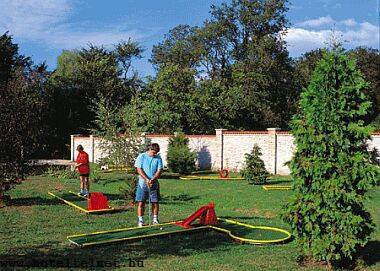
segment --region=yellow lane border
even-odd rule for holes
[[[279,232],[283,233],[287,236],[279,239],[269,240],[262,240],[245,238],[237,236],[230,232],[232,231],[221,228],[217,226],[213,226],[209,225],[186,229],[182,229],[177,231],[166,232],[129,237],[110,240],[95,242],[86,243],[81,245],[70,239],[72,238],[79,237],[91,236],[100,234],[109,233],[132,230],[145,228],[143,227],[139,227],[123,228],[111,230],[101,231],[88,234],[80,234],[68,236],[67,239],[72,243],[80,247],[95,245],[117,242],[126,241],[139,240],[152,237],[174,234],[199,230],[212,229],[219,232],[224,233],[228,235],[233,239],[240,242],[258,245],[273,244],[277,244],[285,242],[291,238],[290,232],[280,228],[264,226],[257,226],[251,225],[228,219],[219,219],[219,220],[253,229],[259,229]],[[178,222],[174,221],[156,225],[146,226],[144,227],[161,227],[167,225],[172,225]]]
[[[264,190],[291,190],[292,188],[292,186],[290,185],[264,185],[262,186]]]
[[[179,177],[179,179],[186,180],[244,180],[244,178],[240,177],[233,177],[223,178],[216,176],[212,176],[208,177],[204,176],[188,175],[190,176],[183,176]]]
[[[85,209],[79,206],[74,203],[67,200],[51,192],[48,192],[49,195],[53,197],[57,198],[70,206],[75,208],[83,212],[89,214],[96,213],[100,213],[112,211],[116,210],[112,207],[108,209],[90,210]],[[68,192],[77,196],[84,199],[88,200],[86,197],[77,195],[77,194],[71,191],[68,191]]]

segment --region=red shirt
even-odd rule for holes
[[[78,172],[81,174],[88,174],[90,173],[89,162],[89,157],[87,153],[83,151],[81,151],[80,153],[79,151],[76,161],[76,163],[84,164],[78,167]]]

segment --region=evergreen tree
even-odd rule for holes
[[[370,214],[364,209],[364,201],[366,193],[379,178],[379,168],[374,164],[373,155],[367,148],[366,142],[373,131],[372,127],[365,125],[364,119],[372,106],[365,94],[365,90],[369,86],[364,80],[354,61],[338,48],[330,52],[325,52],[312,76],[310,84],[306,90],[302,93],[300,103],[300,113],[294,117],[292,124],[292,130],[297,148],[290,164],[291,172],[294,182],[295,196],[287,206],[284,218],[290,223],[302,256],[308,258],[319,261],[327,261],[328,265],[337,266],[349,264],[357,257],[359,251],[367,242],[374,227]]]
[[[266,183],[269,176],[269,174],[265,167],[265,165],[262,159],[261,158],[261,154],[262,156],[261,150],[257,144],[255,144],[250,154],[245,154],[245,166],[241,173],[244,178],[251,184],[261,184]]]
[[[191,151],[189,147],[188,148],[189,139],[182,134],[179,134],[174,137],[169,139],[169,142],[167,154],[168,168],[173,172],[184,174],[189,174],[195,170],[195,165],[196,153]]]

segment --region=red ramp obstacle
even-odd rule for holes
[[[90,211],[101,210],[110,209],[109,205],[108,204],[108,200],[106,196],[104,196],[104,194],[100,192],[92,192],[90,195],[88,202],[88,210]]]
[[[198,219],[199,219],[199,224],[202,225],[214,225],[218,224],[218,220],[215,212],[214,203],[209,204],[201,207],[195,212],[191,215],[182,221],[177,222],[176,225],[180,226],[184,228],[192,228],[191,223],[192,223]]]

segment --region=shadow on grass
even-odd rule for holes
[[[120,194],[112,194],[104,193],[104,194],[107,198],[109,200],[123,200],[124,202],[124,197]]]
[[[267,185],[291,185],[292,181],[293,180],[279,179],[281,180],[273,179],[275,180],[270,179],[264,184]]]
[[[160,204],[179,204],[192,203],[194,199],[195,200],[201,198],[198,196],[191,196],[188,194],[178,194],[180,195],[170,196],[161,195],[160,202]]]
[[[138,260],[145,267],[149,266],[149,262],[164,256],[175,256],[184,257],[189,255],[207,252],[214,249],[221,250],[228,250],[230,245],[236,245],[223,235],[213,232],[196,232],[189,234],[175,235],[149,239],[132,243],[124,242],[81,248],[70,246],[60,248],[58,242],[51,242],[44,245],[28,248],[21,251],[12,251],[7,254],[0,255],[1,263],[16,263],[23,267],[57,267],[93,269],[108,267],[131,267],[130,264],[137,264]],[[7,269],[14,270],[14,267]],[[7,270],[6,268],[1,270]]]
[[[8,203],[7,201],[7,206],[25,206],[44,205],[57,205],[61,204],[61,201],[55,198],[47,198],[36,196],[38,197],[30,197],[16,198],[12,198]]]
[[[378,264],[376,263],[380,262],[380,241],[376,240],[374,241],[369,241],[361,253],[361,257],[362,257],[366,265],[370,266],[373,265]]]
[[[217,217],[223,219],[240,220],[253,220],[251,219],[260,220],[266,220],[267,222],[268,218],[264,217],[252,216],[219,216]],[[238,221],[240,222],[250,224],[250,222]]]
[[[103,175],[100,180],[96,182],[94,182],[98,185],[100,185],[104,186],[108,185],[112,183],[119,183],[127,180],[125,179],[127,178],[121,177],[105,178]]]

